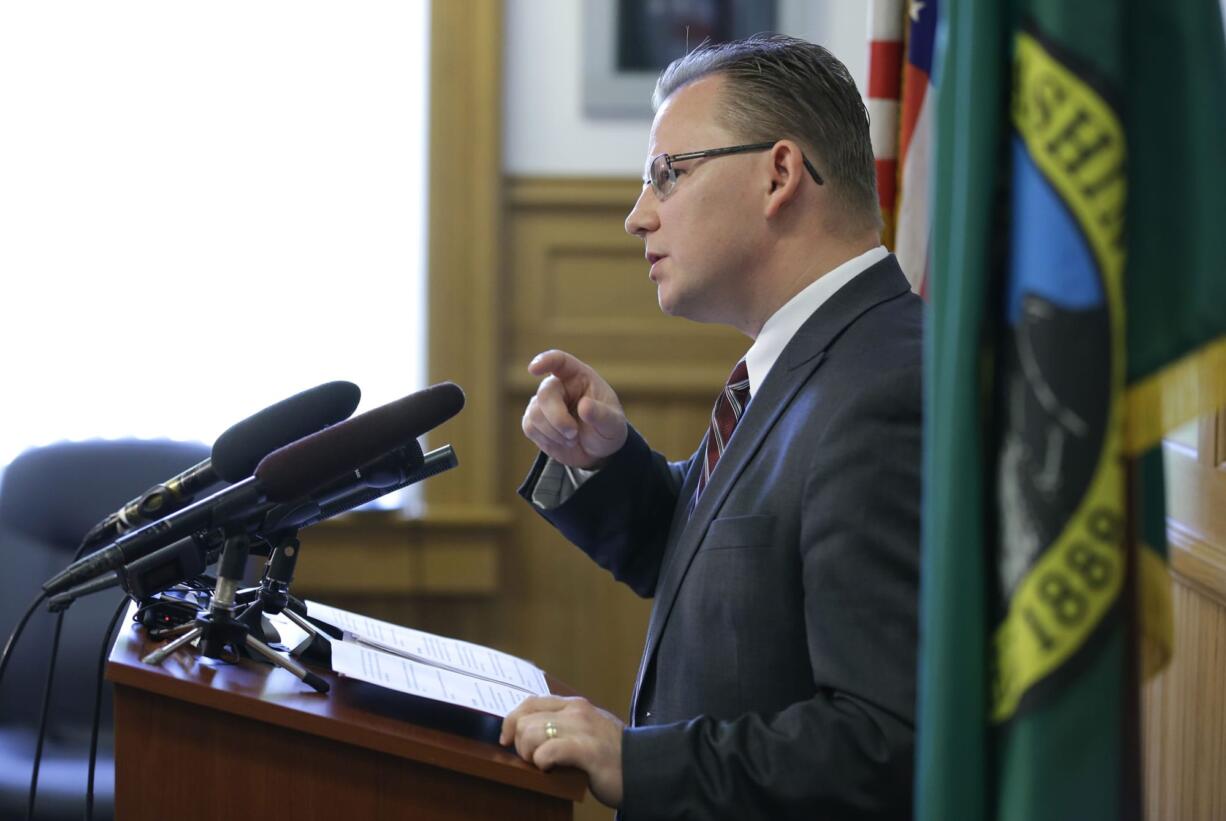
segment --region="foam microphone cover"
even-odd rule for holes
[[[360,400],[361,392],[357,385],[346,381],[332,381],[301,392],[266,408],[227,429],[214,443],[211,454],[212,468],[220,479],[233,483],[251,476],[261,460],[275,450],[351,417]]]
[[[465,400],[464,392],[454,383],[444,381],[305,437],[271,453],[256,466],[254,473],[270,501],[281,503],[299,500],[325,485],[414,440],[451,418],[463,408]]]

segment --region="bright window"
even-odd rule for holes
[[[330,379],[349,379],[363,388],[362,411],[422,387],[425,377],[424,261],[428,3],[424,0],[347,3],[259,0],[184,3],[161,0],[45,1],[0,6],[0,343],[5,411],[0,429],[0,466],[26,447],[66,439],[132,436],[212,441],[225,427],[282,398]]]

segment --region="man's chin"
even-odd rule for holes
[[[675,317],[686,318],[686,314],[683,307],[679,305],[675,300],[667,299],[662,295],[658,297],[658,302],[661,312],[670,317]]]
[[[698,294],[689,294],[666,290],[661,286],[657,291],[657,302],[662,313],[668,316],[702,323],[719,322],[716,317],[720,312],[711,310],[708,300],[697,299]]]
[[[715,320],[705,318],[705,313],[692,300],[688,302],[676,295],[670,295],[660,291],[658,295],[658,304],[662,313],[670,317],[685,319],[698,322],[710,322]]]
[[[662,313],[670,316],[674,315],[673,310],[675,306],[674,301],[670,295],[666,293],[663,285],[657,285],[657,299],[658,305]]]

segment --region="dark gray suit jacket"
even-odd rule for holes
[[[751,401],[693,514],[687,515],[697,479],[697,458],[670,464],[631,429],[627,444],[563,504],[540,513],[614,576],[655,601],[623,745],[624,817],[633,821],[656,818],[907,818],[911,813],[917,637],[921,439],[922,307],[891,256],[858,275],[818,309],[791,340]],[[545,460],[541,457],[520,492],[529,499]]]

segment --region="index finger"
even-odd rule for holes
[[[561,350],[551,349],[535,356],[528,365],[529,372],[536,376],[552,373],[560,379],[565,380],[573,378],[582,374],[586,367],[582,362],[572,355]]]

